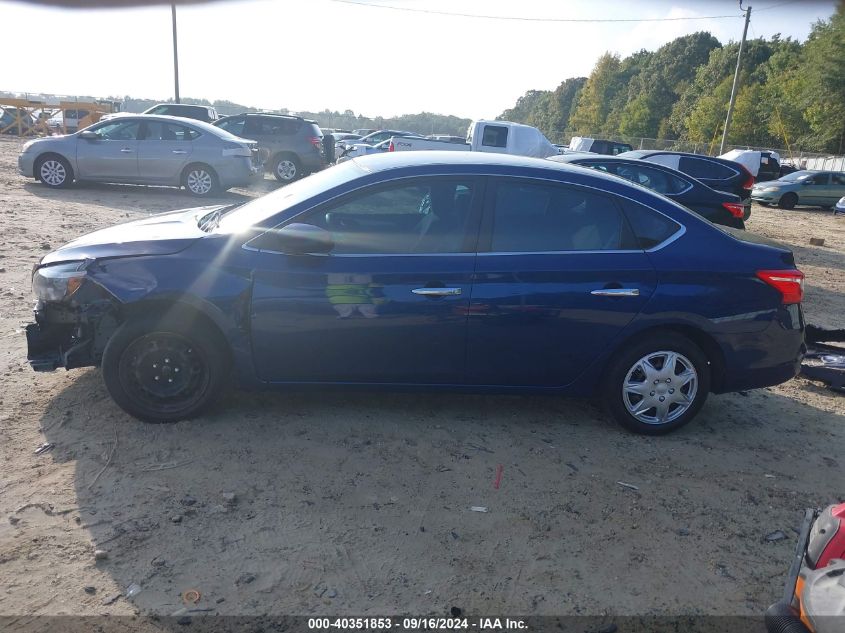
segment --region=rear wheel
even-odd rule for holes
[[[216,194],[219,188],[218,180],[214,170],[206,165],[198,164],[189,166],[185,171],[183,178],[183,183],[187,191],[192,195],[199,197],[207,197]]]
[[[72,183],[74,177],[72,169],[69,163],[63,157],[53,155],[44,157],[38,160],[35,167],[35,176],[45,185],[52,188],[61,188],[66,187]]]
[[[221,335],[202,322],[163,317],[132,320],[122,325],[109,341],[103,354],[102,371],[105,384],[111,396],[122,409],[134,417],[150,422],[173,422],[196,416],[216,400],[223,389],[228,375],[229,359],[226,353],[226,344]]]
[[[648,334],[645,339],[628,347],[612,363],[606,374],[603,389],[603,400],[609,412],[622,426],[634,432],[652,435],[668,433],[685,425],[698,413],[710,390],[710,370],[706,356],[697,345],[685,337],[673,332]]]
[[[302,168],[297,158],[291,155],[281,155],[276,158],[273,168],[273,173],[276,179],[280,182],[286,183],[294,181],[302,175]]]
[[[790,192],[783,195],[780,199],[778,203],[779,207],[786,210],[790,210],[794,208],[798,202],[798,196],[794,193]]]

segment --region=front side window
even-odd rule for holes
[[[571,186],[527,183],[523,182],[500,182],[497,186],[493,211],[490,250],[494,252],[547,252],[624,250],[637,248],[630,230],[625,221],[621,208],[609,197]]]
[[[140,122],[136,121],[130,121],[128,122],[115,122],[107,123],[93,131],[102,139],[107,140],[119,140],[124,141],[137,140]]]
[[[830,176],[829,174],[817,174],[812,177],[806,180],[807,184],[812,185],[819,185],[823,186],[828,184]]]
[[[484,129],[482,137],[482,144],[483,146],[504,148],[507,147],[508,127],[503,126],[486,125]]]
[[[463,252],[476,187],[472,179],[437,178],[433,179],[419,179],[401,184],[396,184],[357,194],[336,205],[324,207],[295,218],[292,222],[310,224],[331,232],[335,247],[331,254],[403,254],[458,253]]]

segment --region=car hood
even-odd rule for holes
[[[68,243],[45,256],[41,261],[41,265],[89,259],[152,255],[166,255],[176,253],[183,250],[207,234],[198,228],[197,224],[199,217],[229,205],[214,205],[193,208],[158,214],[150,217],[121,224],[90,233]]]

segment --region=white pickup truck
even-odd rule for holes
[[[536,127],[505,121],[496,121],[478,120],[470,124],[467,136],[467,142],[462,144],[453,142],[410,137],[391,137],[388,148],[390,152],[431,150],[444,151],[470,151],[491,152],[544,158],[558,154],[559,150]]]

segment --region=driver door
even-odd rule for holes
[[[100,180],[135,181],[139,178],[138,151],[140,121],[120,119],[107,122],[89,129],[98,137],[94,139],[79,138],[77,145],[77,177],[81,180]]]
[[[258,249],[252,296],[251,325],[253,357],[259,377],[270,382],[309,382],[407,384],[458,384],[464,381],[467,322],[481,204],[481,181],[475,177],[425,177],[408,178],[359,190],[336,202],[322,205],[291,220],[299,224],[309,224],[331,233],[335,248],[327,255],[293,255],[275,250],[266,233],[245,246]]]

